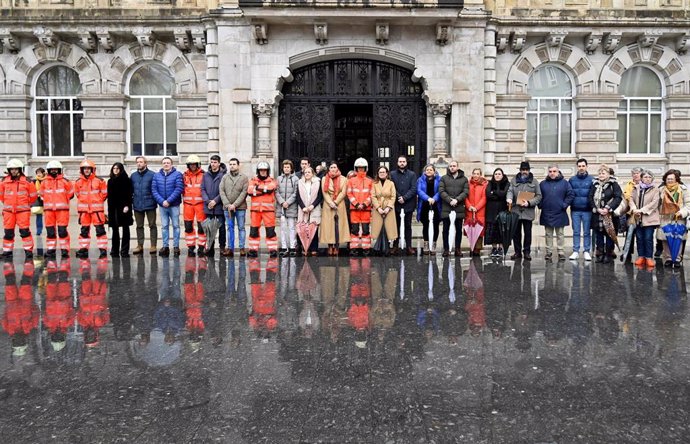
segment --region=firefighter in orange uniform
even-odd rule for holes
[[[362,348],[366,347],[367,338],[370,327],[371,281],[371,270],[369,257],[362,259],[350,259],[350,264],[352,280],[350,291],[350,306],[348,310],[348,321],[355,333],[355,344],[358,348]]]
[[[259,232],[262,222],[265,229],[266,242],[269,252],[269,256],[273,258],[277,257],[278,240],[276,235],[275,226],[275,199],[274,192],[277,187],[277,183],[270,175],[270,167],[267,161],[262,161],[258,163],[256,170],[256,176],[249,181],[248,188],[248,194],[251,198],[250,217],[250,231],[248,244],[249,248],[248,257],[257,257],[260,244],[260,236]]]
[[[58,236],[62,258],[69,258],[70,238],[68,233],[70,200],[74,197],[74,191],[72,183],[63,176],[63,168],[61,162],[54,160],[48,162],[46,169],[48,173],[42,183],[39,195],[43,198],[46,233],[46,245],[47,249],[46,258],[51,259],[55,258],[58,245]]]
[[[43,318],[43,324],[50,334],[51,344],[55,352],[62,350],[65,346],[66,336],[69,327],[73,325],[75,317],[71,287],[69,280],[70,267],[71,265],[69,261],[61,261],[59,268],[54,260],[47,263],[48,280],[46,287],[46,297],[45,312]]]
[[[354,164],[356,175],[348,180],[347,185],[347,193],[350,204],[350,222],[351,240],[350,247],[352,255],[356,256],[360,254],[367,256],[370,254],[371,244],[370,226],[372,205],[372,198],[373,180],[366,176],[368,166],[368,162],[363,158],[358,158]]]
[[[184,184],[183,203],[184,201],[183,216],[186,243],[188,248],[188,256],[203,255],[206,244],[206,236],[202,228],[202,223],[206,218],[204,211],[204,204],[202,196],[201,185],[203,180],[204,172],[201,168],[201,159],[196,155],[189,155],[186,160],[187,170],[183,176]],[[194,231],[194,221],[196,217],[197,229],[196,234]],[[198,251],[195,251],[198,244]]]
[[[99,258],[105,258],[107,255],[108,239],[106,230],[104,226],[105,220],[104,204],[107,198],[107,183],[95,175],[96,166],[91,160],[85,159],[80,164],[80,176],[75,183],[74,189],[78,202],[79,225],[81,226],[79,238],[79,249],[75,255],[79,258],[88,258],[88,252],[90,241],[90,226],[94,225],[96,236],[96,242],[100,252]]]
[[[84,336],[84,342],[87,347],[94,347],[98,345],[100,329],[110,322],[110,318],[109,307],[107,297],[107,289],[106,274],[108,267],[108,263],[106,259],[100,258],[97,264],[97,274],[94,280],[91,275],[91,263],[87,260],[80,261],[80,268],[82,273],[81,292],[79,299],[79,306],[77,316],[77,321],[83,330]]]
[[[0,200],[4,205],[2,210],[4,234],[3,241],[3,258],[11,259],[13,255],[15,232],[15,227],[18,227],[27,259],[33,258],[34,241],[30,231],[31,205],[37,198],[37,193],[34,183],[29,181],[23,173],[23,163],[17,159],[10,159],[7,165],[8,173],[0,183]]]
[[[3,272],[5,279],[5,311],[2,321],[2,327],[10,335],[13,351],[13,355],[19,357],[25,355],[28,347],[28,337],[32,330],[38,326],[39,318],[39,310],[34,301],[32,284],[34,272],[34,266],[32,261],[28,261],[23,264],[25,265],[19,287],[16,283],[15,269],[13,263],[5,263]]]

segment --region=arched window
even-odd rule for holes
[[[135,71],[130,79],[129,88],[130,97],[129,114],[130,148],[131,155],[168,156],[177,154],[177,112],[175,100],[171,97],[174,89],[174,79],[167,68],[157,64],[146,64]]]
[[[618,133],[619,153],[632,154],[660,154],[662,143],[662,98],[663,94],[661,80],[651,69],[641,66],[634,66],[623,73],[619,90],[624,97],[620,104],[618,111],[619,128]]]
[[[570,79],[564,71],[556,66],[546,65],[534,70],[529,79],[527,91],[531,98],[528,103],[527,114],[527,152],[543,154],[566,154],[572,152],[572,122],[573,118],[572,97],[572,84]]]
[[[75,97],[81,92],[81,86],[78,74],[70,68],[63,66],[54,66],[42,72],[38,78],[35,89],[35,114],[36,152],[37,156],[82,156],[83,133],[81,124],[83,115],[82,103]]]

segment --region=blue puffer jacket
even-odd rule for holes
[[[152,184],[155,174],[147,168],[143,172],[136,171],[132,173],[130,177],[133,190],[133,210],[140,212],[151,210],[156,208],[156,202],[153,196],[152,189]]]
[[[434,195],[430,196],[427,194],[426,175],[422,174],[417,180],[417,194],[418,198],[417,211],[417,221],[420,221],[420,216],[422,208],[423,203],[428,201],[427,200],[431,197],[435,200],[435,206],[434,211],[438,211],[439,216],[442,208],[441,200],[439,192],[439,187],[441,176],[437,173],[435,173],[434,182]]]
[[[548,177],[540,183],[540,187],[542,199],[539,205],[541,209],[540,224],[549,227],[563,227],[569,225],[569,219],[566,211],[573,201],[573,191],[568,181],[567,182],[559,172],[559,176],[555,180]]]
[[[152,185],[152,193],[157,203],[161,206],[166,199],[171,206],[179,206],[182,201],[182,194],[184,190],[183,175],[173,167],[170,173],[166,175],[162,169],[157,173],[155,174]]]
[[[593,177],[586,173],[583,175],[576,175],[571,177],[569,181],[574,193],[574,198],[571,207],[571,211],[575,211],[584,212],[582,211],[590,212],[591,210],[588,199],[590,189],[593,183]]]

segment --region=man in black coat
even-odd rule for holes
[[[400,253],[411,255],[415,254],[412,244],[412,216],[417,204],[416,182],[417,178],[416,174],[407,168],[408,164],[406,156],[400,155],[397,161],[398,168],[390,173],[390,177],[395,186],[397,198],[395,204],[395,214],[398,233],[405,238],[406,251],[400,251]],[[401,221],[400,213],[404,209],[404,221]],[[398,252],[398,239],[396,241],[394,252]],[[401,222],[404,224],[404,234],[401,230]]]

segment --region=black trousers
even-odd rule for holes
[[[111,238],[112,250],[113,252],[117,252],[128,253],[130,244],[130,226],[122,226],[124,227],[112,227],[112,240]],[[122,229],[122,237],[120,237],[120,228]]]
[[[519,220],[518,226],[515,235],[513,239],[514,250],[516,254],[530,254],[531,250],[532,234],[532,227],[533,221],[529,220]],[[522,237],[524,232],[524,238]]]

